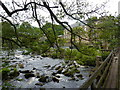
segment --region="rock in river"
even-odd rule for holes
[[[61,74],[63,69],[62,67],[58,69],[57,74]]]
[[[78,78],[82,80],[83,79],[84,79],[82,74],[80,74],[75,76],[79,77]]]
[[[54,69],[57,70],[61,68],[61,66],[59,66]]]
[[[39,81],[42,82],[47,82],[48,76],[46,76],[42,75],[41,77],[40,75]]]
[[[20,68],[24,68],[24,64],[19,63],[18,65]]]
[[[55,82],[59,83],[59,79],[55,78],[57,77],[52,77],[52,80]]]
[[[36,83],[35,85],[43,86],[45,84],[38,82],[40,83]]]
[[[52,66],[49,65],[45,65],[44,67],[48,68]]]
[[[26,79],[30,78],[31,77],[35,77],[35,75],[31,73],[27,73],[24,75]]]

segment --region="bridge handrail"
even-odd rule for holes
[[[86,82],[84,82],[82,86],[79,87],[81,88],[87,88],[92,85],[93,82],[100,73],[101,71],[104,67],[110,60],[110,59],[114,53],[115,50],[112,50],[110,54],[108,56],[104,61],[97,69],[90,77]]]

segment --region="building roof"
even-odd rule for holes
[[[84,24],[80,22],[76,22],[70,26],[72,27],[72,28],[80,26],[83,26]],[[84,22],[85,22],[85,21],[84,20]]]

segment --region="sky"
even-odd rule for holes
[[[99,5],[99,4],[102,4],[103,2],[108,1],[108,3],[107,3],[105,9],[108,10],[111,14],[114,14],[116,11],[118,15],[118,3],[120,0],[85,0],[91,3],[91,4],[95,5],[95,4],[98,4]],[[12,1],[12,0],[1,0],[2,1],[5,2],[5,1]],[[15,0],[15,1],[22,1],[22,0]],[[65,0],[62,0],[65,1]],[[23,1],[24,1],[24,0]]]
[[[87,1],[94,6],[97,4],[98,6],[104,3],[103,2],[106,2],[107,1],[107,3],[106,5],[105,8],[104,8],[106,11],[109,11],[110,14],[114,15],[114,16],[117,16],[118,15],[118,12],[120,12],[120,11],[118,11],[118,2],[120,2],[120,0],[85,0]],[[12,0],[1,0],[2,2],[8,1],[8,2],[12,2]],[[15,1],[22,1],[22,0],[15,0]],[[33,25],[36,25],[36,23],[33,23]],[[65,0],[61,0],[61,1],[65,1]],[[46,14],[43,12],[43,14]],[[72,24],[72,22],[70,24]],[[51,0],[54,1],[54,0]],[[70,0],[67,1],[70,1]],[[23,0],[24,1],[24,0]],[[29,0],[28,0],[29,1]],[[73,0],[72,0],[73,1]],[[83,0],[84,1],[84,0]],[[119,6],[120,7],[120,6]],[[119,10],[120,10],[120,9]]]
[[[115,11],[118,16],[118,2],[120,2],[120,0],[86,0],[89,1],[90,3],[97,4],[101,4],[106,1],[108,1],[108,3],[106,5],[105,9],[111,13],[113,16],[115,13]],[[119,8],[119,10],[120,10],[120,9]]]

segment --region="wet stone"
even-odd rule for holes
[[[80,74],[75,76],[79,77],[78,78],[82,80],[83,79],[84,79],[82,74]]]
[[[50,65],[46,65],[43,67],[47,68],[52,67]]]
[[[36,70],[35,66],[34,68],[33,66],[33,70]]]
[[[57,70],[58,70],[62,67],[60,66],[59,66],[54,69]]]
[[[63,68],[62,67],[58,69],[57,73],[60,74],[62,73]]]
[[[15,67],[18,65],[15,64],[10,66],[11,67],[17,68]]]
[[[47,82],[48,76],[40,76],[39,81],[42,82]]]
[[[68,69],[67,69],[63,71],[62,74],[64,74],[68,72]]]
[[[55,76],[58,78],[60,78],[60,76],[58,75]]]
[[[58,73],[53,72],[52,75],[54,76]]]
[[[18,66],[21,68],[24,68],[24,64],[20,64],[19,62]]]
[[[18,61],[12,61],[14,63]]]
[[[57,77],[52,77],[52,80],[55,82],[59,83],[59,79],[55,78]]]
[[[72,78],[68,80],[72,81],[70,80],[76,80],[75,77],[70,77]]]
[[[35,85],[43,86],[45,84],[41,83],[36,83]]]
[[[30,78],[31,77],[35,77],[35,75],[31,73],[27,73],[24,75],[26,79]]]

